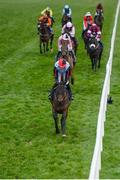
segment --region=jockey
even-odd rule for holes
[[[49,95],[49,97],[50,101],[53,97],[54,90],[57,85],[57,84],[62,82],[65,83],[67,89],[69,93],[69,96],[70,100],[73,100],[71,89],[69,83],[69,82],[71,75],[71,70],[70,65],[64,58],[64,56],[63,56],[55,63],[54,68],[54,72],[55,82],[54,86],[53,86],[51,91]]]
[[[75,37],[75,27],[71,22],[67,22],[62,28],[62,34],[66,33],[67,32],[70,36],[71,39],[74,43],[77,48],[78,43],[77,45],[77,41]]]
[[[98,41],[102,48],[103,48],[103,45],[101,41],[101,32],[98,26],[94,23],[90,26],[90,27],[87,32],[87,36],[88,38],[92,37],[96,37],[94,38]]]
[[[46,7],[41,13],[41,15],[45,15],[46,14],[50,17],[52,22],[51,25],[52,26],[55,21],[54,20],[53,16],[53,12],[51,8],[50,7]]]
[[[53,17],[50,15],[50,11],[46,10],[46,12],[45,12],[47,16],[51,19],[51,27],[52,27],[54,22],[55,22]]]
[[[51,27],[52,21],[51,23],[51,18],[47,16],[49,15],[46,14],[44,15],[42,15],[42,16],[38,18],[38,32],[40,27],[40,22],[42,22],[46,24],[48,28],[49,33],[51,33],[52,32]]]
[[[59,58],[61,59],[57,59],[59,60],[55,63],[54,68],[54,72],[55,82],[58,83],[62,82],[67,83],[68,83],[70,78],[71,74],[70,64],[64,59],[64,57]]]
[[[103,7],[101,3],[99,3],[96,7],[96,12],[95,16],[99,14],[100,11],[103,17]]]
[[[84,17],[83,22],[83,30],[84,32],[87,28],[88,30],[88,28],[93,22],[93,18],[90,12],[87,12]]]
[[[72,56],[74,65],[75,65],[76,61],[76,58],[73,50],[72,43],[70,36],[66,33],[65,33],[59,37],[58,42],[58,53],[56,57],[57,60],[61,55],[62,42],[65,41],[67,42],[67,48],[71,56]]]
[[[72,11],[70,7],[68,6],[70,5],[65,5],[62,11],[63,16],[64,14],[70,17],[71,17],[72,13]]]
[[[93,22],[93,18],[90,12],[88,12],[84,15],[83,22],[83,26],[82,37],[84,37],[85,30],[86,31],[89,27],[89,25],[90,27]]]

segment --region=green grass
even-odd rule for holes
[[[117,0],[113,1],[101,0],[103,4],[105,13],[105,19],[102,38],[104,43],[104,51],[101,63],[101,67],[95,74],[91,69],[91,63],[84,49],[84,45],[81,38],[82,24],[83,17],[87,10],[94,14],[96,4],[100,1],[94,0],[83,0],[56,1],[48,0],[44,1],[38,0],[24,0],[20,1],[14,0],[0,0],[0,45],[1,43],[0,52],[0,130],[0,178],[88,178],[91,161],[94,147],[96,130],[97,118],[101,93],[104,80],[106,63],[109,54],[110,42]],[[50,103],[48,100],[48,92],[51,88],[54,82],[53,73],[54,58],[57,52],[57,40],[60,35],[61,29],[61,13],[63,6],[67,3],[71,5],[73,12],[73,22],[76,28],[76,36],[79,42],[79,47],[77,55],[77,63],[75,69],[75,84],[72,89],[75,99],[71,104],[67,120],[67,138],[63,139],[61,135],[57,136],[55,134],[54,122],[52,116]],[[39,43],[36,25],[40,11],[48,5],[53,9],[56,22],[54,26],[55,37],[53,45],[54,49],[53,53],[48,52],[46,55],[39,55]],[[116,174],[112,176],[116,179]],[[103,174],[107,175],[107,171]]]

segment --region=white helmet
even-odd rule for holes
[[[99,32],[96,34],[101,35],[101,31],[97,31]]]
[[[91,13],[89,12],[87,12],[85,16],[91,16]]]
[[[69,40],[69,35],[66,33],[62,35],[62,39],[65,40]]]
[[[72,27],[72,23],[71,22],[67,22],[66,26],[67,28],[71,28]]]
[[[49,5],[46,9],[48,12],[50,9]]]
[[[93,27],[98,26],[94,23],[92,23],[92,26],[95,26]]]
[[[64,7],[65,9],[69,9],[69,5],[65,5]]]

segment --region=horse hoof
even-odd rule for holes
[[[66,137],[66,134],[62,134],[62,137]]]

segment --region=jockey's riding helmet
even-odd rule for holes
[[[66,60],[65,60],[62,58],[60,58],[58,64],[60,68],[65,68],[66,64]]]
[[[62,35],[62,39],[65,40],[69,40],[69,37],[67,33],[66,33]]]
[[[67,28],[71,28],[72,27],[72,23],[71,22],[67,22],[66,26]]]
[[[65,9],[69,9],[69,5],[65,5],[64,7]]]
[[[92,13],[88,12],[84,15],[87,16],[91,16],[91,14]]]

